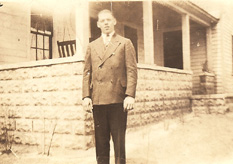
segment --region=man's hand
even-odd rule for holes
[[[134,108],[135,99],[133,97],[127,96],[124,100],[124,104],[123,105],[125,113],[126,112],[130,110],[133,110]]]
[[[83,107],[85,111],[91,113],[93,108],[92,102],[91,98],[87,97],[83,99]]]

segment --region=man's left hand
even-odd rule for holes
[[[125,113],[126,112],[130,110],[133,110],[134,108],[135,99],[133,97],[127,96],[124,100],[124,104],[123,105]]]

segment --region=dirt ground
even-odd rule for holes
[[[127,155],[127,164],[233,164],[233,113],[231,112],[223,115],[217,114],[210,114],[194,115],[193,113],[184,115],[182,119],[179,118],[162,121],[153,125],[149,125],[136,130],[128,130],[127,133],[126,147]],[[4,154],[0,155],[0,164],[95,164],[95,149],[93,148],[85,151],[83,150],[76,150],[58,153],[54,154],[51,152],[52,155],[48,157],[37,153],[23,152],[25,153],[15,152],[17,156],[10,154],[11,155]],[[113,164],[114,158],[113,152],[111,152],[111,164]]]

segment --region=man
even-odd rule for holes
[[[110,140],[110,135],[111,135],[114,143],[115,161],[116,164],[126,164],[125,149],[125,135],[127,120],[127,112],[133,109],[134,107],[137,79],[137,69],[135,51],[133,46],[130,40],[116,34],[114,28],[116,24],[116,20],[111,11],[107,10],[103,10],[99,12],[97,26],[101,29],[102,35],[97,39],[89,44],[86,54],[83,76],[83,106],[85,110],[89,112],[93,111],[93,115],[95,128],[96,154],[97,162],[99,164],[109,164]]]

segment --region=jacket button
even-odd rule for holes
[[[111,80],[111,83],[113,83],[113,80]]]

